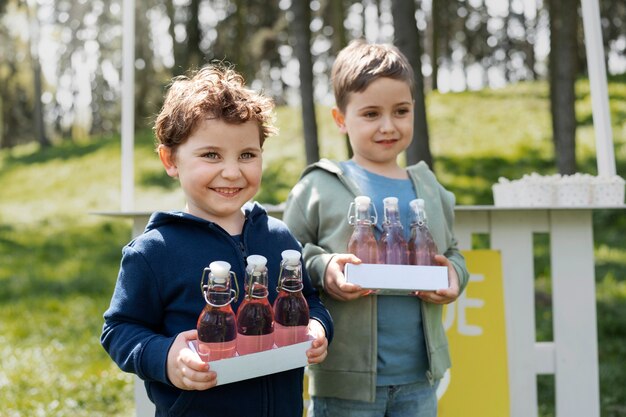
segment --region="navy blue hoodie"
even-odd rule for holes
[[[144,233],[123,247],[120,271],[109,309],[104,314],[104,323],[101,341],[104,348],[123,371],[134,373],[144,380],[148,396],[156,407],[156,416],[300,417],[302,413],[303,368],[219,386],[203,391],[187,391],[178,389],[170,383],[166,373],[166,362],[168,351],[178,333],[196,328],[198,316],[205,305],[200,284],[203,271],[211,262],[219,260],[228,262],[237,277],[239,288],[244,289],[246,257],[253,254],[262,255],[267,258],[270,304],[277,297],[276,289],[282,251],[286,249],[302,250],[283,222],[267,215],[265,209],[256,203],[247,203],[244,208],[246,218],[240,239],[234,238],[218,225],[183,212],[157,212],[152,215]],[[304,286],[303,292],[309,304],[310,316],[323,324],[330,342],[333,331],[332,320],[304,270],[303,276]],[[242,290],[239,297],[232,305],[235,312],[243,297]]]

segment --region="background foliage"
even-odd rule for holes
[[[150,118],[160,107],[163,86],[174,76],[214,60],[226,60],[235,64],[251,84],[268,92],[280,103],[297,104],[305,100],[298,91],[303,83],[310,83],[317,101],[328,105],[330,67],[337,51],[351,39],[361,37],[377,42],[389,42],[406,37],[407,25],[395,27],[391,7],[399,3],[414,10],[419,37],[413,41],[422,51],[421,64],[426,91],[451,91],[472,90],[529,80],[548,79],[551,0],[312,0],[304,3],[310,13],[295,13],[292,0],[136,0],[135,95],[136,123],[138,127],[149,127]],[[76,140],[119,131],[122,57],[122,0],[1,0],[0,8],[0,148],[34,141],[42,143]],[[603,37],[609,74],[626,72],[626,6],[624,2],[600,0]],[[312,79],[304,79],[294,50],[308,51],[306,47],[295,48],[295,28],[309,28]],[[580,15],[573,25],[578,28],[574,54],[566,59],[577,75],[584,75],[587,67]],[[580,0],[559,0],[567,10],[579,10]]]
[[[31,144],[0,151],[0,276],[0,400],[2,416],[133,416],[132,377],[116,367],[99,344],[103,312],[107,308],[117,274],[122,246],[131,238],[131,222],[92,213],[119,210],[120,140],[115,136],[105,136],[73,143],[67,142],[42,150]],[[547,84],[533,81],[498,90],[429,95],[433,150],[440,167],[439,176],[447,187],[455,191],[460,204],[491,204],[490,186],[501,174],[512,179],[533,171],[545,174],[554,172],[550,147],[545,140],[549,135]],[[626,249],[622,240],[626,230],[626,217],[621,210],[596,210],[594,214],[599,353],[602,417],[626,416],[626,371],[623,366],[626,355]],[[260,201],[272,203],[281,202],[304,166],[300,122],[294,108],[279,107],[280,135],[267,141],[263,160],[266,167]],[[177,187],[164,172],[153,149],[152,135],[147,129],[138,135],[136,150],[136,209],[181,208],[182,198]],[[536,236],[536,296],[538,340],[552,339],[548,243],[545,235]],[[582,79],[577,85],[579,116],[579,162],[584,172],[595,173],[594,148],[588,84]],[[626,177],[626,79],[613,79],[610,85],[612,117],[615,132],[618,173]],[[329,109],[320,105],[321,152],[324,157],[343,158],[345,150],[329,116]],[[541,417],[554,416],[554,377],[541,377],[538,386]]]
[[[491,186],[499,177],[516,178],[534,171],[544,174],[556,173],[548,72],[550,27],[556,6],[579,11],[579,0],[312,0],[294,13],[294,0],[137,0],[135,63],[135,146],[136,209],[143,210],[179,208],[184,203],[179,188],[163,171],[154,152],[150,126],[171,77],[214,60],[230,60],[255,89],[263,89],[276,98],[281,134],[266,143],[264,182],[257,200],[275,205],[283,201],[305,164],[303,118],[297,108],[306,100],[299,87],[311,83],[320,156],[341,159],[347,154],[344,138],[338,135],[330,118],[329,69],[337,51],[351,39],[361,37],[377,42],[391,42],[399,38],[404,27],[394,27],[393,6],[414,6],[419,36],[431,149],[441,181],[456,194],[458,204],[491,204]],[[108,304],[118,270],[121,248],[131,237],[131,221],[93,213],[120,209],[120,159],[122,0],[0,0],[0,358],[0,416],[133,416],[132,377],[118,370],[98,343],[103,313]],[[594,211],[601,405],[603,417],[626,416],[626,371],[622,365],[626,356],[626,218],[620,210]],[[618,175],[626,177],[626,76],[626,10],[625,2],[600,0],[605,57],[611,80],[609,91]],[[577,51],[568,58],[575,79],[575,156],[579,172],[596,173],[594,134],[580,15],[573,40]],[[552,340],[548,236],[536,235],[536,320],[539,340]],[[293,26],[310,29],[311,79],[303,79],[299,64],[294,39]],[[554,416],[554,380],[549,375],[538,378],[541,417]]]

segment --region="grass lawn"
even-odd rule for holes
[[[134,416],[132,376],[121,372],[99,345],[102,315],[108,305],[117,274],[122,246],[131,238],[131,221],[94,215],[95,211],[114,211],[120,208],[120,145],[117,136],[80,143],[65,143],[42,151],[32,145],[0,151],[0,346],[2,357],[0,372],[0,416]],[[505,89],[428,96],[429,127],[437,177],[457,195],[458,204],[492,204],[490,187],[500,175],[513,179],[534,171],[543,174],[554,173],[547,83],[520,83]],[[626,367],[626,269],[626,217],[621,210],[597,210],[594,217],[601,400],[602,417],[626,416]],[[280,135],[267,141],[264,153],[264,183],[257,200],[268,203],[282,202],[305,164],[298,109],[280,108],[278,112]],[[137,134],[135,152],[135,210],[181,208],[184,200],[174,181],[165,175],[154,152],[151,132],[147,129]],[[596,174],[595,147],[588,82],[580,81],[577,86],[577,159],[580,172]],[[536,245],[538,339],[551,340],[548,239],[538,235]],[[612,80],[609,90],[618,174],[626,178],[626,79]],[[336,132],[327,108],[318,108],[320,155],[334,159],[346,157],[344,138]],[[553,377],[539,377],[539,393],[541,417],[554,416]]]

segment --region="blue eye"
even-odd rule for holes
[[[241,154],[240,159],[247,160],[256,158],[258,156],[253,152],[245,152]]]
[[[217,159],[219,158],[219,154],[215,152],[208,152],[204,154],[203,153],[202,157],[208,159]]]

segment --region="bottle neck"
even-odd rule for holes
[[[301,271],[301,265],[299,264],[297,265],[283,265],[281,268],[281,273],[279,283],[279,291],[282,290],[289,292],[296,292],[301,291],[303,287]]]
[[[365,223],[370,224],[372,223],[372,218],[370,215],[369,210],[365,209],[366,210],[358,209],[356,212],[356,216],[355,220],[357,224]]]
[[[356,228],[367,229],[371,229],[373,225],[371,221],[369,220],[364,220],[362,221],[357,221],[354,226]]]
[[[249,289],[248,293],[249,297],[254,298],[266,298],[268,295],[268,291],[267,286],[263,286],[257,283],[256,283]]]
[[[427,223],[426,217],[424,211],[418,208],[413,211],[413,216],[411,224],[412,227],[424,227],[428,224]]]
[[[214,307],[222,307],[228,305],[232,300],[232,294],[228,286],[218,285],[211,285],[205,294],[205,301],[210,305]]]
[[[246,294],[248,298],[264,298],[268,296],[267,279],[267,274],[264,272],[257,272],[252,273],[248,275],[248,279],[246,283]]]
[[[403,234],[403,226],[400,220],[399,212],[396,206],[386,206],[384,209],[384,221],[382,226],[383,228],[383,235],[388,236],[398,236],[391,239],[399,239],[404,240]]]
[[[393,225],[401,224],[398,210],[390,208],[385,208],[384,217],[384,222],[388,224],[395,224]]]

